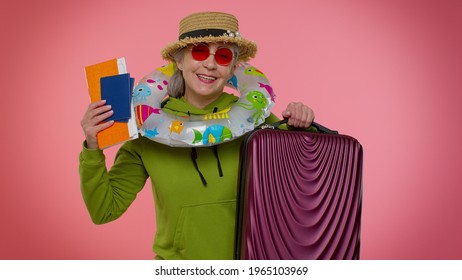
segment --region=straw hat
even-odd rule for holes
[[[218,12],[202,12],[200,13],[195,13],[187,16],[180,21],[179,28],[179,37],[177,41],[169,44],[161,50],[161,54],[164,60],[174,61],[173,55],[182,48],[190,44],[205,43],[213,43],[217,42],[224,43],[233,43],[240,47],[240,52],[238,60],[243,61],[247,61],[255,56],[257,49],[256,43],[243,38],[239,32],[238,25],[238,21],[236,17],[230,14]]]

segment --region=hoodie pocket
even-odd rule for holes
[[[236,200],[227,200],[218,202],[184,206],[181,211],[176,230],[174,240],[174,245],[179,259],[233,259],[235,228]]]

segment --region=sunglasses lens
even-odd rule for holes
[[[192,52],[192,56],[195,60],[200,61],[207,59],[210,53],[208,46],[201,44],[193,46],[191,52]]]
[[[221,65],[226,65],[230,64],[233,58],[233,54],[231,50],[228,48],[218,48],[214,56],[217,63]],[[210,50],[208,46],[203,44],[198,44],[200,45],[194,45],[191,50],[192,56],[195,60],[199,61],[203,61],[207,59],[208,58],[210,54]]]
[[[215,58],[217,63],[223,65],[228,65],[232,60],[233,59],[233,55],[232,51],[228,48],[220,48],[216,50]]]

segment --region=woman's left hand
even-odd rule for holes
[[[288,119],[288,125],[297,128],[306,128],[310,127],[315,117],[314,112],[312,109],[300,102],[290,102],[282,114],[283,117]]]

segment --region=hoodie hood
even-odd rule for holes
[[[184,96],[180,98],[173,98],[169,97],[162,102],[162,110],[168,113],[173,114],[179,116],[200,115],[204,115],[223,110],[230,107],[237,102],[239,98],[233,95],[223,92],[218,99],[213,102],[202,109],[195,107],[187,102]]]

